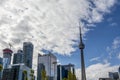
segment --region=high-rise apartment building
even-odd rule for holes
[[[30,42],[24,42],[23,45],[23,56],[24,54],[23,60],[24,64],[30,68],[32,68],[32,64],[33,54],[33,44]]]
[[[14,54],[13,59],[13,64],[16,64],[23,63],[23,51],[22,50],[18,50],[17,53]]]
[[[56,56],[50,53],[49,54],[41,55],[39,53],[38,58],[38,64],[43,64],[45,67],[46,75],[47,75],[49,80],[57,80],[57,60]]]
[[[11,58],[13,51],[11,49],[7,48],[3,50],[3,67],[6,68],[11,64]]]
[[[68,77],[68,72],[70,72],[75,75],[75,69],[73,64],[70,64],[66,65],[58,65],[57,68],[57,80],[63,80],[63,79]]]

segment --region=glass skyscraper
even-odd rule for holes
[[[42,80],[42,71],[45,71],[45,67],[44,64],[40,63],[38,63],[37,66],[37,80]]]
[[[56,56],[50,53],[49,54],[41,55],[39,53],[38,58],[38,64],[43,64],[45,67],[46,75],[48,76],[48,80],[57,80],[57,60]]]
[[[30,42],[24,42],[23,45],[23,61],[26,66],[30,68],[32,68],[32,64],[33,54],[33,44]]]
[[[23,51],[22,50],[18,50],[17,53],[14,54],[13,59],[13,64],[16,64],[23,63]]]
[[[58,65],[57,68],[57,80],[63,80],[63,79],[68,77],[68,73],[69,71],[73,74],[75,74],[75,68],[73,64],[69,64],[67,65]]]

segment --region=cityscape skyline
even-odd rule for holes
[[[0,62],[2,66],[3,64],[3,78],[1,79],[11,79],[9,80],[13,79],[12,80],[16,79],[20,79],[20,80],[23,79],[21,72],[21,70],[20,71],[20,73],[19,78],[17,77],[12,77],[16,75],[17,76],[14,71],[17,71],[13,69],[17,69],[23,69],[22,70],[24,73],[25,69],[27,70],[29,74],[33,72],[30,70],[35,69],[30,67],[32,66],[27,65],[30,63],[28,62],[29,63],[24,62],[23,59],[26,57],[29,57],[31,53],[34,50],[28,50],[30,51],[28,55],[28,53],[24,53],[23,52],[24,49],[26,52],[26,50],[31,49],[31,43],[32,45],[32,49],[34,45],[30,42],[24,42],[23,44],[23,50],[22,50],[18,50],[18,52],[13,55],[14,56],[13,61],[13,63],[10,61],[12,56],[12,52],[13,53],[14,53],[11,49],[7,48],[3,49],[3,58]],[[37,80],[35,79],[41,80],[41,77],[39,77],[39,79],[36,77],[43,74],[38,72],[41,71],[45,69],[47,77],[48,80],[57,80],[57,76],[59,76],[60,78],[61,73],[62,70],[63,77],[61,78],[64,79],[68,79],[64,76],[67,76],[69,73],[70,70],[73,74],[77,75],[74,64],[69,63],[68,65],[58,64],[57,65],[58,61],[57,63],[57,57],[51,53],[47,53],[49,54],[43,54],[45,55],[38,54],[37,67],[36,65],[37,71],[36,70],[37,74],[35,73],[36,76],[34,77],[35,80]],[[108,74],[109,77],[105,76],[107,77],[104,76],[102,79],[102,77],[98,77],[99,80],[113,80],[115,78],[117,80],[117,79],[119,80],[120,76],[120,66],[116,67],[117,70],[114,70],[114,68],[111,72],[111,70],[107,71],[109,72],[109,76]],[[14,61],[16,57],[18,58],[16,62]],[[78,76],[76,76],[77,80],[79,80]],[[31,78],[31,76],[28,76],[30,80]],[[80,46],[80,49],[82,49],[82,46]],[[22,53],[23,57],[21,57],[20,53],[21,55]],[[83,79],[85,79],[85,76],[83,76]],[[62,68],[64,66],[67,66],[64,68]],[[18,54],[17,57],[15,54]],[[82,72],[80,73],[85,73],[86,72]],[[31,61],[33,61],[32,58]],[[23,62],[21,62],[21,60],[23,61]],[[67,73],[66,71],[67,68]],[[0,74],[1,76],[1,71]],[[27,54],[25,55],[23,54]],[[1,56],[0,58],[1,60]],[[55,61],[55,65],[54,63]],[[61,65],[61,68],[61,69],[60,68]],[[60,72],[59,70],[61,70]],[[33,74],[34,75],[34,71]],[[84,75],[86,74],[82,74]],[[26,44],[28,45],[25,45]],[[29,48],[26,48],[27,47]],[[4,62],[1,62],[2,61]],[[58,71],[57,70],[58,68]],[[104,70],[103,71],[104,73]],[[10,71],[12,72],[9,72]],[[18,71],[17,72],[18,74]],[[58,74],[60,75],[57,75]],[[7,77],[8,76],[10,77]]]
[[[120,65],[120,25],[120,4],[119,0],[60,0],[38,0],[34,1],[30,0],[11,0],[7,1],[3,0],[5,1],[0,1],[1,6],[0,7],[1,12],[0,15],[1,19],[0,20],[0,52],[0,56],[4,56],[2,54],[2,49],[4,49],[7,47],[11,47],[12,51],[16,53],[18,49],[21,49],[21,44],[24,42],[29,41],[33,43],[35,48],[35,50],[33,53],[33,67],[36,71],[37,70],[36,66],[38,53],[42,54],[46,54],[49,52],[54,53],[58,60],[57,60],[59,64],[67,64],[71,63],[75,64],[75,65],[77,76],[80,80],[81,78],[80,74],[81,70],[80,57],[78,45],[79,43],[79,32],[78,25],[79,21],[82,27],[83,39],[86,46],[84,53],[85,60],[86,74],[87,80],[99,79],[97,78],[100,77],[106,77],[109,71],[116,71],[117,69]],[[92,72],[96,72],[93,75]],[[99,74],[102,73],[104,74]]]

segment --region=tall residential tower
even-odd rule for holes
[[[13,51],[10,49],[9,48],[5,48],[4,50],[3,48],[3,67],[6,68],[11,64],[11,58]]]
[[[27,67],[32,68],[32,64],[33,54],[33,44],[30,42],[24,42],[23,45],[23,62]]]
[[[13,59],[13,64],[16,64],[23,63],[23,51],[22,50],[18,50],[17,53],[14,54]]]

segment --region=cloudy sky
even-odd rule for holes
[[[78,25],[79,21],[82,27],[82,31],[84,39],[84,42],[86,46],[85,51],[84,49],[86,68],[87,76],[87,80],[96,80],[100,77],[107,77],[107,72],[112,71],[116,71],[120,63],[120,14],[120,4],[119,0],[0,0],[0,52],[0,56],[2,56],[2,49],[9,47],[8,43],[12,44],[12,48],[15,53],[17,49],[22,49],[22,43],[25,41],[31,41],[34,45],[35,49],[34,50],[34,63],[36,63],[38,53],[44,54],[46,50],[47,51],[50,51],[56,55],[58,59],[58,61],[62,64],[66,64],[71,63],[75,64],[76,68],[77,77],[80,79],[80,55],[78,47],[79,39],[79,34]]]

